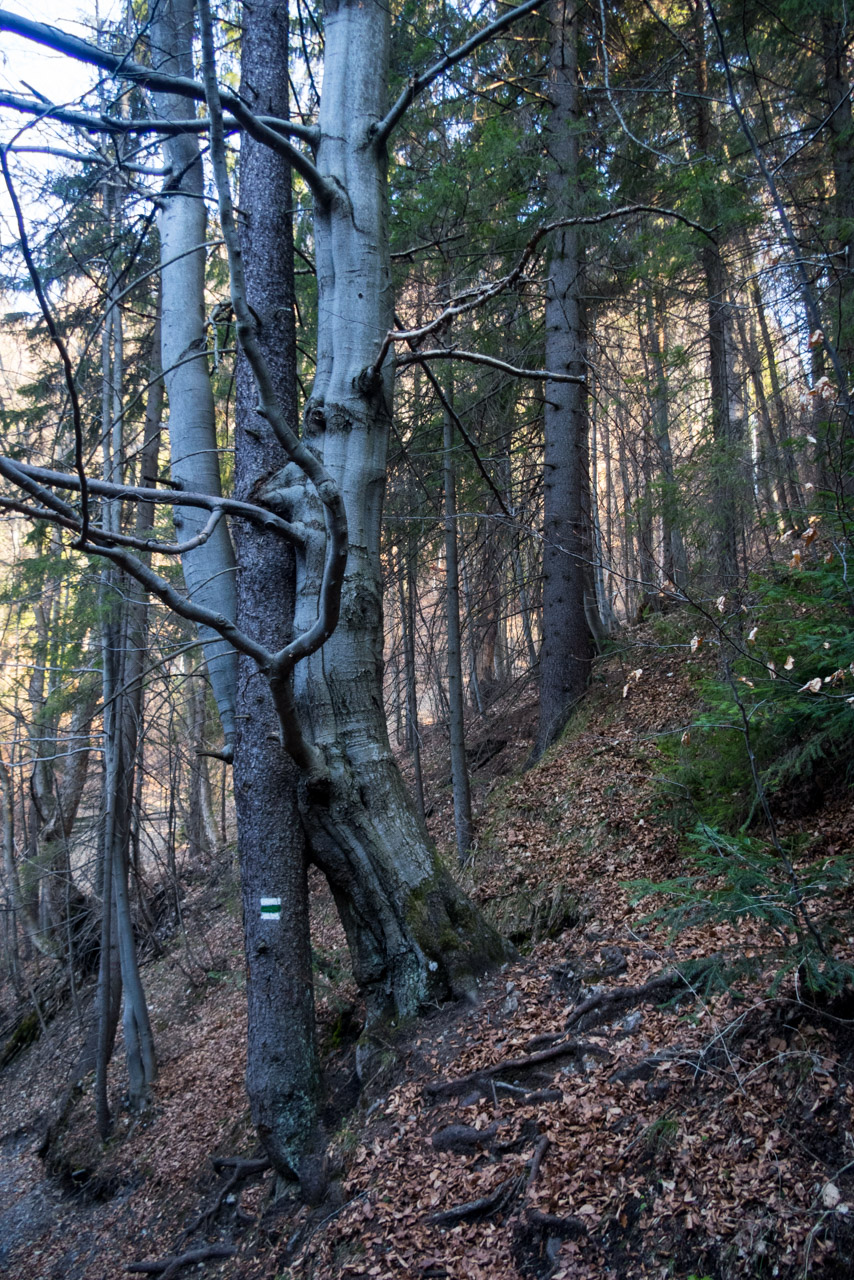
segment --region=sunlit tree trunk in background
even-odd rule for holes
[[[162,363],[168,401],[172,481],[181,487],[198,492],[221,494],[221,484],[214,401],[207,365],[204,296],[206,213],[204,177],[197,134],[189,133],[163,137],[162,150],[171,172],[161,195],[160,211]],[[209,539],[182,557],[182,569],[191,599],[233,621],[236,609],[235,559],[227,524],[222,520]],[[150,30],[152,66],[174,75],[193,76],[194,0],[160,0]],[[228,748],[233,743],[237,655],[228,643],[206,628],[199,628],[209,673]],[[202,531],[210,513],[201,509],[185,507],[175,510],[174,523],[180,539],[190,539]],[[158,114],[165,119],[187,119],[187,99],[158,91],[154,96]]]
[[[837,283],[836,292],[838,304],[831,318],[831,331],[841,362],[849,377],[854,376],[854,114],[852,110],[850,86],[851,73],[848,46],[851,39],[850,21],[826,15],[821,18],[821,29],[825,75],[826,105],[826,129],[829,136],[834,185],[833,209],[835,217],[835,226],[831,241],[836,251],[832,259],[832,274]]]
[[[113,565],[102,571],[101,629],[103,696],[103,834],[104,894],[101,907],[109,926],[109,943],[101,962],[102,995],[98,1016],[104,1023],[98,1038],[101,1048],[96,1075],[97,1116],[102,1138],[110,1125],[106,1094],[106,1068],[112,1048],[116,994],[112,988],[120,983],[124,990],[123,1029],[128,1068],[130,1105],[135,1109],[145,1105],[156,1071],[153,1037],[139,969],[131,909],[129,879],[131,831],[147,634],[148,600],[141,588]],[[104,384],[101,431],[105,479],[120,484],[123,476],[123,320],[111,288],[108,297],[108,318],[102,338],[102,377]],[[104,524],[113,531],[121,531],[121,504],[113,499],[104,502]],[[154,511],[148,507],[137,513],[137,529],[143,538],[151,532]],[[150,389],[153,413],[163,409],[159,378]],[[122,213],[119,206],[110,214],[117,230]],[[119,958],[119,974],[112,963],[115,949]]]
[[[473,835],[470,785],[466,755],[460,614],[460,594],[455,463],[454,459],[455,433],[451,414],[447,408],[443,411],[443,483],[445,526],[445,542],[448,696],[450,749],[456,845],[459,862],[464,863],[470,851]],[[447,375],[444,390],[445,397],[449,405],[453,405],[453,381]]]
[[[680,517],[679,496],[671,443],[668,382],[664,362],[663,303],[659,297],[647,297],[647,314],[650,348],[654,373],[652,391],[652,419],[661,478],[662,541],[663,545],[662,568],[665,578],[677,584],[685,585],[688,568]]]
[[[412,758],[416,807],[423,822],[425,815],[424,785],[421,764],[421,745],[418,708],[418,693],[415,642],[416,623],[415,610],[417,552],[410,526],[408,524],[403,536],[404,546],[398,548],[398,573],[404,667],[406,744]]]

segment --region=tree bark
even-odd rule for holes
[[[379,546],[393,383],[392,361],[373,371],[394,314],[388,255],[387,158],[374,133],[385,109],[390,15],[385,7],[333,0],[326,9],[323,93],[316,166],[335,194],[316,205],[315,236],[318,289],[318,344],[316,377],[305,418],[305,438],[339,486],[349,518],[349,553],[338,627],[322,649],[295,668],[294,688],[303,719],[326,764],[327,778],[319,789],[306,779],[301,788],[301,808],[313,857],[327,875],[347,932],[357,980],[365,991],[370,1024],[413,1015],[428,999],[471,990],[476,971],[504,956],[504,944],[460,891],[439,860],[411,804],[389,746],[382,699],[382,606]],[[320,550],[298,557],[296,629],[304,632],[316,618]],[[305,490],[300,512],[307,526],[318,525],[318,502]]]
[[[449,710],[449,737],[456,843],[459,862],[464,864],[470,852],[473,836],[470,784],[466,754],[460,611],[460,594],[458,544],[456,521],[456,478],[454,460],[454,424],[450,413],[446,407],[443,413],[443,487],[444,493],[446,578],[445,593],[447,628],[448,698]],[[449,406],[453,404],[453,386],[449,375],[444,390]]]
[[[159,220],[161,263],[162,364],[168,400],[172,479],[176,486],[216,495],[222,493],[213,395],[207,366],[204,294],[206,212],[203,171],[197,135],[188,133],[165,137],[161,146],[171,173],[162,193]],[[181,557],[185,581],[192,600],[233,621],[236,614],[235,554],[225,520],[204,543]],[[193,0],[162,0],[151,25],[151,57],[154,68],[176,75],[193,76]],[[237,654],[228,642],[203,626],[199,632],[228,748],[234,742]],[[175,508],[174,521],[179,538],[190,539],[202,531],[210,514],[201,508]],[[160,92],[153,94],[159,115],[166,119],[186,119],[186,98]]]
[[[545,387],[544,447],[543,647],[540,656],[540,711],[534,754],[537,759],[561,732],[586,687],[590,675],[591,643],[585,608],[586,567],[589,551],[584,498],[588,487],[588,420],[585,388],[579,383],[548,382]],[[571,217],[579,180],[579,150],[578,17],[570,14],[566,0],[550,0],[550,107],[547,126],[548,151],[551,164],[546,181],[552,218]],[[582,376],[586,373],[583,287],[583,250],[577,228],[569,227],[556,232],[552,250],[546,304],[546,368]]]
[[[701,257],[707,295],[711,423],[713,447],[713,483],[716,499],[712,520],[716,541],[715,554],[718,582],[729,591],[739,583],[739,539],[742,522],[739,497],[742,441],[738,431],[744,426],[732,415],[733,384],[731,327],[732,319],[723,260],[718,242],[704,238]],[[705,43],[705,0],[693,0],[695,33],[696,141],[701,164],[708,168],[714,142],[709,100],[708,70]],[[719,220],[710,174],[706,173],[701,180],[701,220],[705,226],[714,227]]]
[[[315,1023],[304,837],[297,809],[297,767],[283,751],[278,722],[266,678],[253,660],[241,655],[238,666],[234,775],[247,973],[248,1035],[247,1085],[253,1120],[266,1150],[278,1172],[300,1177],[320,1147],[317,1119],[321,1090]],[[240,159],[241,244],[249,302],[257,318],[259,342],[267,359],[281,406],[292,422],[298,417],[295,354],[291,171],[287,163],[250,138],[243,137]],[[295,599],[293,550],[276,536],[241,523],[234,533],[238,562],[237,625],[275,651],[292,637]],[[254,0],[244,13],[240,93],[256,113],[288,117],[288,9],[276,0]],[[237,369],[235,496],[249,501],[258,485],[288,461],[267,422],[255,412],[259,395],[246,359],[240,358]]]

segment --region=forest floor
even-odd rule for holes
[[[817,1008],[790,973],[770,996],[779,941],[745,920],[693,927],[674,937],[644,917],[651,904],[634,905],[627,881],[667,879],[682,868],[678,836],[658,777],[664,737],[687,730],[697,711],[696,672],[708,658],[684,645],[664,647],[640,628],[623,651],[599,662],[591,693],[564,738],[535,769],[524,771],[534,710],[523,694],[508,699],[472,737],[478,841],[466,878],[469,890],[519,945],[519,959],[481,981],[476,1002],[443,1007],[402,1032],[358,1100],[352,1064],[360,1013],[332,903],[319,881],[313,887],[318,1007],[329,1072],[332,1182],[322,1205],[296,1205],[260,1161],[243,1090],[245,1010],[238,896],[230,860],[191,883],[181,904],[181,926],[143,966],[161,1064],[153,1106],[141,1119],[122,1111],[122,1045],[116,1050],[110,1091],[119,1116],[114,1137],[103,1147],[94,1136],[90,1082],[83,1081],[68,1124],[45,1163],[38,1146],[78,1051],[78,1019],[65,1007],[0,1073],[0,1273],[14,1280],[112,1280],[130,1269],[149,1274],[295,1280],[364,1276],[443,1280],[581,1280],[654,1277],[850,1277],[854,1268],[854,1000]],[[853,794],[840,789],[815,812],[783,820],[783,831],[801,830],[811,856],[852,848]],[[438,740],[427,758],[431,829],[445,848],[451,827],[446,755]],[[853,904],[834,900],[838,955],[854,958]],[[730,962],[752,963],[723,985],[715,980]],[[13,993],[1,989],[0,1026],[12,1017]]]

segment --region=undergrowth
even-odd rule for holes
[[[659,799],[682,835],[684,873],[664,881],[639,880],[629,886],[636,902],[653,895],[662,899],[647,919],[665,923],[673,933],[706,922],[757,920],[779,947],[774,989],[792,970],[813,994],[831,994],[853,983],[854,970],[833,958],[834,935],[825,909],[850,884],[854,868],[850,851],[835,857],[814,856],[808,839],[796,830],[783,832],[854,781],[854,759],[849,747],[854,735],[854,601],[848,580],[848,543],[838,532],[820,535],[818,518],[811,520],[789,562],[754,576],[742,598],[692,606],[682,617],[684,642],[696,655],[705,648],[715,653],[715,664],[697,664],[702,710],[690,727],[662,742],[658,782]]]

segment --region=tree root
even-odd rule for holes
[[[487,1196],[432,1214],[426,1219],[430,1225],[447,1226],[491,1216],[506,1209],[521,1194],[524,1201],[539,1177],[543,1160],[550,1145],[550,1139],[544,1135],[539,1139],[532,1156],[527,1177],[523,1174],[511,1178],[501,1183]]]
[[[617,987],[590,997],[581,1003],[569,1016],[565,1024],[565,1032],[577,1027],[588,1014],[597,1013],[602,1015],[591,1022],[585,1021],[585,1030],[601,1021],[614,1009],[632,1005],[656,998],[660,999],[683,990],[684,994],[692,993],[696,983],[721,961],[720,955],[714,955],[697,962],[689,975],[677,969],[667,970],[641,985]]]
[[[517,1176],[503,1182],[491,1193],[485,1197],[456,1206],[451,1209],[432,1214],[426,1219],[430,1225],[447,1226],[463,1222],[475,1221],[501,1211],[515,1198],[524,1184],[523,1177]]]
[[[573,1216],[562,1217],[545,1213],[533,1207],[527,1209],[525,1216],[530,1225],[539,1229],[546,1234],[567,1239],[578,1238],[587,1234],[587,1228],[580,1218]]]
[[[538,1052],[503,1061],[470,1073],[455,1080],[427,1084],[425,1091],[433,1101],[459,1096],[472,1086],[483,1089],[486,1082],[501,1074],[528,1070],[536,1066],[564,1057],[580,1057],[587,1054],[605,1059],[611,1055],[599,1045],[573,1039],[560,1042]]]
[[[204,1246],[181,1254],[161,1259],[128,1264],[126,1268],[128,1272],[157,1275],[163,1280],[172,1280],[183,1267],[214,1259],[225,1259],[236,1255],[237,1249],[233,1246],[220,1244]]]
[[[246,1159],[235,1157],[212,1157],[212,1164],[217,1172],[230,1168],[233,1172],[216,1194],[212,1202],[184,1231],[181,1238],[187,1240],[200,1229],[209,1227],[215,1218],[226,1198],[240,1182],[248,1178],[267,1171],[272,1166],[268,1157]]]

